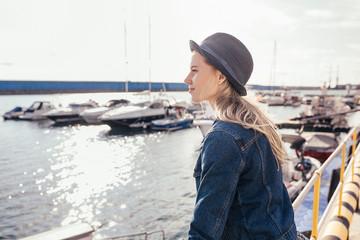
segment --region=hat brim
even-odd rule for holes
[[[203,56],[217,69],[228,78],[229,81],[235,88],[241,96],[245,96],[247,95],[247,91],[245,87],[244,87],[236,81],[232,75],[226,70],[226,68],[217,57],[213,55],[207,51],[201,48],[202,47],[195,42],[196,41],[190,40],[189,44],[190,46],[190,50],[192,51],[196,51],[198,52]]]

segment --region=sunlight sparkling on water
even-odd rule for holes
[[[144,142],[143,136],[138,136],[115,139],[111,141],[101,141],[101,136],[99,137],[99,127],[82,127],[80,128],[74,128],[58,139],[67,141],[60,141],[58,146],[45,150],[48,152],[53,152],[50,159],[51,163],[51,170],[45,178],[37,180],[37,184],[43,184],[47,181],[51,181],[56,178],[56,184],[48,188],[46,193],[50,195],[55,193],[58,196],[52,201],[57,205],[57,203],[66,201],[72,208],[68,210],[67,217],[61,222],[63,226],[81,219],[87,222],[93,222],[93,217],[100,212],[102,205],[106,203],[106,190],[112,190],[120,185],[126,185],[131,181],[132,173],[134,167],[133,156],[139,152],[139,148]],[[89,204],[89,200],[94,198],[103,198],[101,201],[97,200]],[[104,131],[109,127],[103,126]],[[57,207],[52,211],[59,211]],[[127,205],[122,204],[122,208]]]

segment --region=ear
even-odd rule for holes
[[[218,76],[218,84],[220,85],[226,81],[227,80],[226,76],[219,71]]]

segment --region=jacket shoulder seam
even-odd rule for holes
[[[259,132],[256,132],[255,136],[251,139],[248,143],[241,147],[241,150],[244,151],[253,143],[263,134]]]

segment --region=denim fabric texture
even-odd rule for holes
[[[286,187],[283,183],[281,167],[277,163],[267,139],[263,134],[250,129],[246,129],[237,124],[220,121],[216,121],[203,140],[200,153],[194,171],[194,175],[196,182],[197,195],[193,218],[190,226],[189,239],[240,239],[245,240],[250,239],[255,240],[268,239],[295,240],[297,236],[293,210]]]

